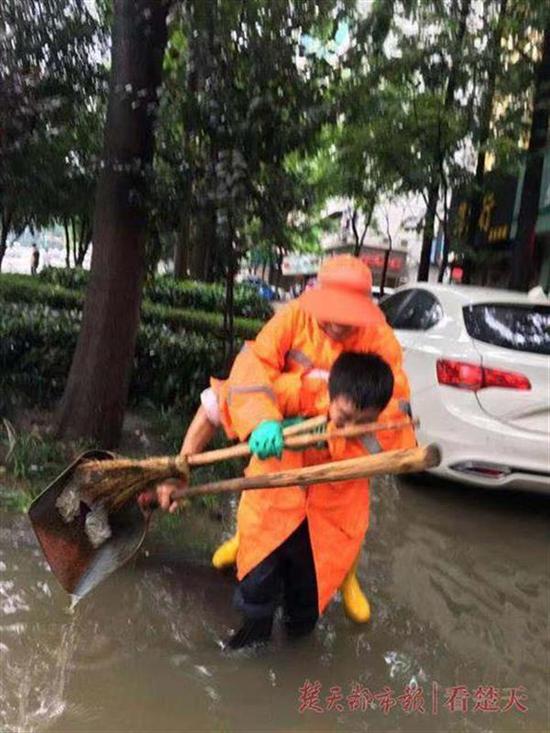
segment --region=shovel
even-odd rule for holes
[[[67,592],[79,598],[85,595],[115,570],[129,560],[140,547],[147,532],[148,520],[135,501],[131,502],[109,518],[112,533],[111,538],[98,548],[94,547],[88,539],[85,529],[85,520],[92,507],[81,500],[79,514],[69,523],[64,522],[55,504],[79,465],[88,460],[105,460],[115,458],[111,452],[96,450],[83,453],[56,478],[30,505],[29,518],[45,557],[58,581]]]
[[[79,512],[71,522],[66,522],[60,514],[57,502],[78,467],[87,460],[113,460],[113,454],[105,451],[88,451],[75,460],[31,505],[29,515],[33,528],[52,571],[64,589],[77,598],[81,598],[131,558],[139,550],[148,529],[148,519],[134,498],[109,515],[110,537],[97,548],[91,543],[86,530],[86,518],[94,506],[82,499]],[[439,463],[439,453],[435,445],[424,448],[385,452],[380,454],[257,476],[210,483],[174,491],[172,498],[176,499],[196,495],[248,489],[306,486],[316,483],[354,479],[382,473],[398,473],[422,471]],[[241,446],[223,450],[225,459],[228,451],[243,451]],[[311,444],[318,442],[320,436],[307,436]],[[351,431],[357,436],[357,427]]]

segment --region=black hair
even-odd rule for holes
[[[347,397],[357,409],[362,410],[369,408],[376,408],[381,411],[387,406],[393,392],[394,380],[392,370],[386,361],[375,353],[343,352],[335,361],[331,370],[328,383],[330,399],[332,400],[339,396]]]

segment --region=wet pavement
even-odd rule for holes
[[[533,731],[547,731],[550,657],[549,602],[549,534],[550,502],[547,497],[485,492],[434,481],[400,482],[390,479],[375,482],[371,522],[359,574],[371,601],[374,616],[368,625],[356,626],[345,618],[339,600],[334,601],[311,638],[291,645],[279,631],[270,647],[252,652],[223,653],[220,643],[239,622],[231,607],[233,579],[210,568],[204,546],[222,533],[222,527],[202,517],[182,519],[181,529],[153,529],[139,558],[90,594],[70,614],[68,600],[45,565],[25,517],[5,512],[0,515],[0,731],[12,732],[231,731]]]

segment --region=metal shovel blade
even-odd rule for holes
[[[85,520],[90,508],[85,502],[80,502],[80,512],[71,521],[65,522],[55,502],[69,482],[77,466],[84,461],[112,459],[115,455],[106,451],[95,450],[83,453],[48,486],[32,503],[28,513],[33,528],[47,561],[60,584],[69,593],[80,599],[127,561],[137,552],[145,537],[148,523],[136,502],[131,502],[108,517],[112,535],[96,549],[89,540],[85,527]]]

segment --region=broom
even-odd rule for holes
[[[251,452],[247,443],[242,443],[232,447],[186,456],[180,455],[172,457],[154,457],[142,460],[123,458],[98,461],[88,461],[77,467],[71,483],[73,487],[80,485],[84,496],[93,504],[101,503],[107,511],[117,510],[151,486],[170,478],[178,478],[188,482],[191,467],[205,465],[224,460],[250,456]],[[417,425],[417,422],[409,420],[386,423],[373,423],[351,426],[330,432],[299,434],[307,430],[318,429],[326,425],[326,417],[318,417],[287,428],[283,431],[286,449],[304,449],[338,437],[355,438],[381,430],[396,430]]]

